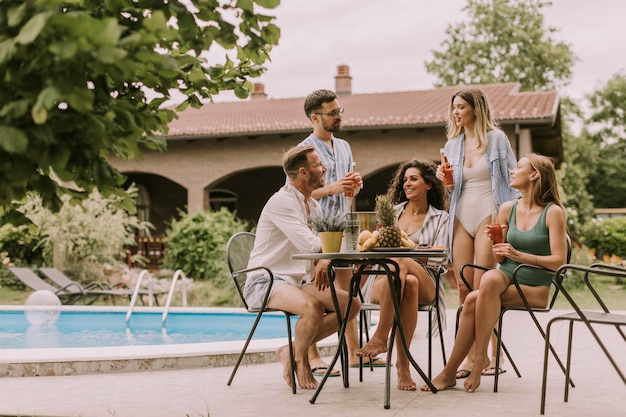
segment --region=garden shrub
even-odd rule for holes
[[[225,249],[227,241],[234,233],[250,230],[249,225],[238,218],[224,207],[217,211],[205,211],[189,214],[179,211],[180,219],[173,219],[166,233],[167,248],[163,262],[164,267],[173,270],[182,269],[186,276],[194,279],[211,281],[216,287],[232,285],[229,271],[226,264]]]
[[[43,264],[51,259],[51,252],[45,247],[44,242],[46,236],[42,234],[42,230],[31,224],[18,226],[8,223],[0,226],[0,252],[6,253],[4,257],[8,257],[11,263],[19,265]]]
[[[115,264],[126,260],[125,245],[135,245],[135,234],[141,231],[148,233],[151,226],[147,223],[141,221],[122,206],[123,200],[120,196],[112,195],[106,198],[95,191],[79,204],[71,201],[69,194],[61,197],[63,204],[59,211],[54,213],[43,206],[40,197],[32,193],[17,207],[31,223],[27,225],[15,226],[7,224],[0,227],[0,251],[6,252],[10,265],[23,265],[32,267],[53,266],[63,270],[86,270],[85,265],[102,265],[108,263]],[[127,193],[133,195],[135,191],[132,187]],[[89,280],[101,277],[83,277]]]
[[[600,220],[594,219],[586,224],[583,239],[583,243],[594,251],[596,256],[599,260],[603,260],[604,256],[613,256],[619,258],[626,258],[626,216]]]

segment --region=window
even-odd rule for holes
[[[237,195],[231,191],[225,190],[216,189],[208,191],[208,206],[211,211],[219,211],[221,207],[226,207],[230,212],[235,212],[237,208]]]

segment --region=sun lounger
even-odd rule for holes
[[[76,288],[81,288],[82,290],[89,299],[87,304],[91,304],[97,300],[100,296],[110,296],[113,304],[115,304],[115,297],[128,297],[129,301],[134,291],[122,282],[111,285],[105,282],[95,281],[83,286],[67,277],[64,273],[55,268],[40,268],[39,270],[42,274],[53,282],[61,287]],[[150,296],[150,291],[142,289],[138,294],[141,298],[141,302],[145,305],[143,296]],[[158,296],[164,293],[163,291],[151,291],[154,298],[156,305],[159,305]]]
[[[55,287],[45,281],[29,268],[19,267],[10,267],[9,270],[25,285],[35,291],[42,290],[47,290],[57,295],[63,304],[73,304],[80,300],[84,300],[86,294],[80,286],[73,285],[63,286],[61,288]]]

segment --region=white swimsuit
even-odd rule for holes
[[[463,167],[463,180],[462,189],[458,203],[456,213],[456,217],[467,232],[474,238],[479,226],[482,221],[490,216],[492,211],[496,209],[493,193],[491,187],[491,181],[488,164],[486,159],[483,155],[472,168]]]

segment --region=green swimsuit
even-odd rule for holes
[[[506,241],[519,251],[539,256],[551,255],[550,247],[549,234],[546,225],[546,217],[547,209],[554,203],[549,203],[544,207],[540,216],[537,222],[531,229],[524,231],[517,229],[516,224],[516,212],[517,200],[514,200],[512,208],[509,217],[508,230],[506,236]],[[516,277],[520,284],[532,286],[550,286],[551,280],[554,274],[551,272],[525,268],[519,271]],[[514,270],[520,263],[506,258],[500,268],[507,276],[511,277]]]

